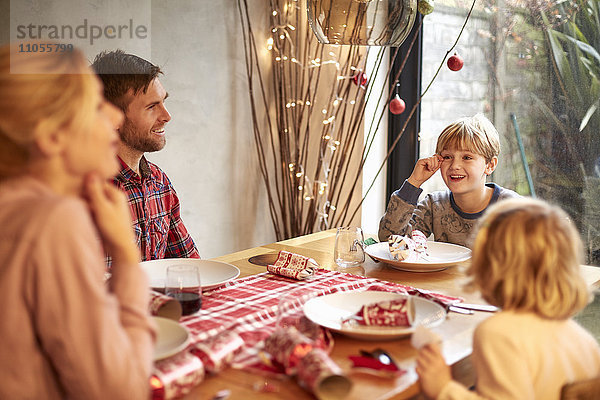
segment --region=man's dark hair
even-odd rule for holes
[[[106,99],[125,112],[129,103],[125,96],[130,89],[132,90],[134,95],[140,92],[146,93],[149,85],[162,71],[159,67],[135,55],[128,54],[121,50],[105,51],[98,54],[95,58],[92,67],[103,83],[104,87],[104,95]]]

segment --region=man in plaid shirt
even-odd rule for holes
[[[166,145],[165,126],[172,117],[165,107],[164,102],[168,95],[158,78],[162,72],[159,67],[139,57],[117,50],[110,52],[104,52],[97,55],[92,66],[103,82],[105,98],[121,109],[125,115],[124,123],[118,128],[120,141],[117,152],[121,167],[119,174],[114,178],[115,185],[123,190],[128,196],[138,247],[140,248],[142,261],[166,258],[200,258],[198,251],[181,218],[179,200],[167,175],[157,166],[146,159],[143,153],[161,150]]]

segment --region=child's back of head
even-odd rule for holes
[[[442,132],[438,138],[436,148],[436,153],[440,155],[443,150],[451,149],[466,150],[485,157],[486,162],[490,162],[494,157],[498,157],[500,150],[499,134],[493,124],[482,114],[477,114],[474,116],[461,118],[448,125]]]
[[[502,201],[491,207],[480,221],[478,230],[473,247],[472,263],[469,272],[473,279],[473,284],[479,288],[485,300],[506,310],[531,311],[544,318],[559,319],[569,318],[588,304],[590,296],[587,286],[580,273],[582,246],[578,232],[564,211],[543,201],[529,198],[516,198]]]

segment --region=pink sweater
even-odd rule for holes
[[[151,370],[154,333],[152,323],[147,314],[148,294],[145,276],[137,264],[116,270],[110,284],[104,284],[104,254],[97,232],[85,203],[79,199],[57,195],[41,183],[30,178],[0,184],[0,295],[3,302],[0,329],[0,398],[55,399],[73,398],[86,399],[148,399],[148,378]]]

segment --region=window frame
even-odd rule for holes
[[[419,100],[421,92],[423,32],[423,26],[421,22],[423,17],[419,12],[410,33],[404,42],[400,47],[396,57],[394,59],[395,48],[390,48],[391,77],[395,77],[408,51],[411,41],[416,37],[415,42],[398,81],[400,85],[399,94],[406,104],[405,112],[398,115],[388,112],[388,149],[392,146],[409,116],[410,111]],[[418,137],[420,130],[420,117],[421,107],[419,103],[407,126],[405,132],[399,140],[395,148],[388,159],[386,171],[386,199],[390,198],[391,194],[401,186],[405,179],[409,177],[419,156],[419,142]],[[390,82],[390,90],[394,89],[395,82]],[[392,94],[392,99],[395,95],[395,90]]]

